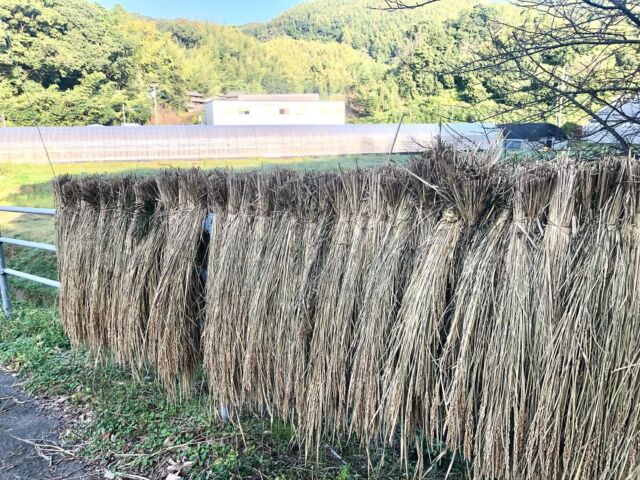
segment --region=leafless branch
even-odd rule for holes
[[[513,113],[522,110],[522,115],[537,114],[540,121],[567,110],[575,117],[581,115],[615,138],[621,148],[627,150],[631,147],[616,128],[624,123],[640,124],[640,118],[624,110],[625,103],[638,97],[640,91],[640,0],[509,0],[513,5],[520,7],[523,13],[522,20],[517,25],[493,18],[485,24],[491,49],[474,52],[470,60],[456,62],[448,73],[459,78],[462,74],[478,78],[485,83],[494,78],[511,78],[508,92],[502,89],[501,96],[505,97],[502,102],[490,93],[485,101],[497,101],[503,106],[502,113]],[[433,0],[410,3],[404,0],[385,0],[387,10],[417,8],[438,1]]]
[[[391,11],[398,10],[417,9],[437,2],[440,0],[424,0],[414,3],[409,3],[403,0],[385,0],[386,7],[382,7],[382,9]]]

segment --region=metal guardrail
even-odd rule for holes
[[[49,208],[34,208],[30,207],[8,206],[0,206],[0,211],[9,212],[31,214],[50,216],[54,216],[56,210]]]
[[[8,237],[4,237],[0,236],[0,243],[15,245],[24,247],[56,252],[57,250],[55,245],[37,242],[22,240]]]
[[[60,288],[60,282],[6,267],[6,260],[3,245],[8,244],[21,247],[38,249],[53,252],[57,251],[55,245],[0,236],[0,294],[2,298],[2,309],[6,317],[10,319],[12,312],[11,303],[7,277],[12,276],[55,288]],[[55,209],[36,208],[8,206],[0,206],[0,212],[9,212],[27,214],[51,216],[55,216]]]

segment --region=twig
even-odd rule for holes
[[[124,478],[122,479],[139,480],[152,480],[148,477],[146,477],[133,474],[129,474],[120,472],[112,472],[117,476]]]

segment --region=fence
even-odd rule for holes
[[[56,288],[60,288],[60,282],[46,278],[13,269],[7,267],[4,252],[4,244],[13,245],[25,248],[32,248],[52,252],[56,252],[57,250],[55,245],[0,236],[0,292],[2,300],[2,309],[6,317],[10,319],[12,311],[10,295],[7,276],[11,276]],[[0,206],[0,212],[9,212],[38,215],[55,216],[55,209],[35,208],[7,206]]]

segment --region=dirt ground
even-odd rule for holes
[[[45,409],[41,403],[23,393],[16,385],[16,380],[12,375],[0,370],[0,480],[85,480],[101,478],[91,466],[66,458],[56,443],[63,425],[61,415],[57,415],[53,409]]]

